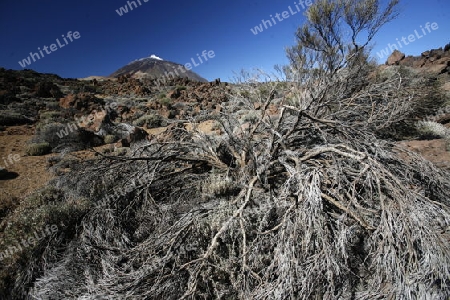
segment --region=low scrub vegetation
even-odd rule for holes
[[[142,126],[146,125],[149,128],[154,128],[164,126],[166,125],[164,118],[157,114],[148,114],[150,115],[145,115],[139,118],[132,123],[136,126]]]
[[[242,72],[238,82],[240,91],[230,94],[220,113],[206,112],[190,120],[193,125],[189,131],[182,123],[172,123],[162,135],[134,143],[121,154],[122,148],[97,154],[95,161],[82,161],[73,165],[70,173],[62,174],[51,184],[55,195],[31,200],[32,214],[40,225],[47,219],[65,224],[74,229],[50,238],[27,256],[29,263],[11,276],[1,294],[19,298],[25,295],[32,299],[52,298],[149,299],[444,299],[450,298],[450,185],[448,172],[439,169],[415,153],[397,147],[392,141],[416,126],[420,100],[434,94],[435,87],[405,69],[393,68],[377,77],[367,47],[381,26],[395,17],[398,1],[392,0],[382,6],[380,1],[341,1],[317,0],[307,11],[307,23],[296,32],[297,44],[287,50],[289,65],[280,68],[281,74],[250,73]],[[204,134],[195,125],[210,120],[220,127],[222,135]],[[135,125],[161,126],[161,116],[145,115],[136,120]],[[439,125],[421,122],[434,134],[441,134]],[[335,32],[349,32],[344,37]]]
[[[32,156],[38,156],[45,155],[51,153],[52,149],[52,148],[49,143],[45,142],[40,142],[42,143],[32,143],[28,145],[26,151],[27,155]]]
[[[27,117],[22,114],[15,112],[2,110],[4,111],[0,111],[0,125],[5,126],[10,126],[28,124],[34,123],[32,119]]]

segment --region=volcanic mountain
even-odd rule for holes
[[[186,69],[183,65],[169,61],[166,61],[154,55],[149,56],[151,57],[142,58],[131,62],[113,73],[108,77],[112,77],[116,78],[123,75],[130,75],[134,78],[151,78],[158,79],[162,77],[168,79],[176,76],[177,77],[189,78],[190,80],[202,82],[208,82],[208,81],[194,72]]]

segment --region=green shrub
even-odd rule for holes
[[[41,142],[43,143],[33,143],[27,146],[26,151],[27,155],[32,156],[38,156],[45,155],[51,153],[52,148],[51,148],[50,144],[46,142]]]
[[[56,121],[61,117],[61,113],[58,111],[46,111],[41,113],[40,114],[40,119],[43,120],[49,120]]]
[[[60,106],[58,101],[48,101],[46,102],[45,103],[46,109],[53,111],[58,111],[56,110],[60,109]]]
[[[242,90],[244,91],[240,91],[240,95],[243,97],[248,99],[251,96],[249,91],[247,90]]]
[[[28,124],[32,123],[32,120],[21,114],[15,112],[4,110],[0,112],[0,125],[9,126],[19,125]]]
[[[250,112],[243,117],[243,122],[245,123],[250,122],[248,123],[255,124],[258,120],[259,118],[256,112],[252,111],[253,112]]]
[[[151,114],[149,115],[145,115],[141,117],[133,122],[133,125],[138,126],[144,126],[144,124],[147,124],[147,127],[150,128],[160,127],[165,126],[164,118],[157,114]]]
[[[105,144],[109,144],[113,143],[117,141],[117,137],[114,135],[106,135],[104,138],[104,140]]]
[[[160,98],[158,99],[162,99],[166,97],[166,94],[164,93],[160,93],[158,97]]]
[[[185,86],[177,86],[176,89],[180,90],[178,91],[185,90],[188,88]]]
[[[128,153],[128,149],[130,148],[124,147],[119,147],[115,149],[115,154],[118,156],[124,156]]]
[[[168,107],[172,105],[172,100],[168,98],[164,98],[160,100],[159,103],[164,106]]]

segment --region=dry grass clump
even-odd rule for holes
[[[39,116],[41,121],[47,121],[49,120],[54,122],[60,120],[62,116],[62,113],[59,111],[42,111]]]
[[[32,156],[40,156],[45,155],[51,153],[52,149],[52,148],[49,143],[45,142],[41,142],[43,143],[32,143],[28,145],[26,151],[27,155]]]
[[[238,193],[240,189],[232,178],[223,175],[212,173],[211,175],[202,187],[204,194],[208,196],[215,197],[232,196]]]
[[[155,114],[144,115],[133,122],[134,126],[147,126],[147,128],[153,128],[165,126],[166,124],[163,117],[155,113]]]
[[[49,248],[64,244],[72,239],[75,233],[75,227],[90,205],[83,199],[69,199],[58,189],[48,187],[36,192],[23,200],[20,204],[16,203],[15,210],[2,219],[0,234],[0,253],[2,254],[0,266],[0,294],[2,298],[7,299],[7,297],[23,298],[29,283],[44,267],[47,263],[51,263],[50,257],[56,255],[57,248],[49,252]]]
[[[421,138],[425,139],[444,138],[449,137],[450,139],[450,132],[448,128],[441,124],[433,121],[422,120],[422,121],[417,122],[416,126],[419,134],[420,134]]]
[[[104,143],[106,144],[110,144],[114,143],[119,139],[114,135],[106,135],[104,138]]]

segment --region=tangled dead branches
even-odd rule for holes
[[[61,179],[57,184],[67,192],[90,198],[94,206],[82,222],[77,239],[58,257],[47,257],[46,271],[35,282],[29,296],[41,299],[58,299],[62,298],[101,299],[286,299],[363,299],[405,297],[409,299],[444,298],[449,296],[450,237],[449,184],[447,174],[415,155],[377,138],[371,132],[325,116],[311,115],[306,111],[281,103],[278,115],[269,115],[269,105],[283,100],[271,97],[256,111],[259,119],[244,129],[234,111],[243,104],[249,107],[255,104],[237,96],[230,104],[228,113],[216,119],[221,122],[225,135],[209,136],[195,130],[187,132],[183,127],[173,128],[173,139],[137,144],[129,157],[104,157],[94,167],[80,166],[78,173]],[[233,167],[223,162],[217,150],[223,146],[233,159]],[[226,186],[217,187],[217,176],[228,182]]]
[[[94,163],[86,162],[72,173],[58,179],[55,185],[72,197],[82,197],[91,200],[92,208],[80,224],[76,238],[58,252],[50,247],[40,259],[42,272],[35,275],[32,288],[25,291],[31,299],[392,299],[445,299],[450,297],[450,175],[418,156],[379,138],[378,131],[387,130],[411,115],[414,92],[400,73],[381,83],[369,78],[373,68],[367,60],[365,47],[381,25],[391,19],[397,0],[390,1],[386,9],[379,12],[378,1],[332,1],[320,0],[308,12],[309,23],[296,33],[301,42],[288,53],[296,80],[283,80],[252,77],[244,78],[230,95],[221,115],[208,116],[220,124],[223,134],[218,136],[203,134],[193,123],[189,132],[184,126],[173,126],[162,138],[134,145],[132,153],[124,157],[104,157]],[[349,25],[352,39],[348,45],[340,35],[342,23]],[[361,46],[356,44],[356,36],[363,31],[369,34],[369,40]]]

